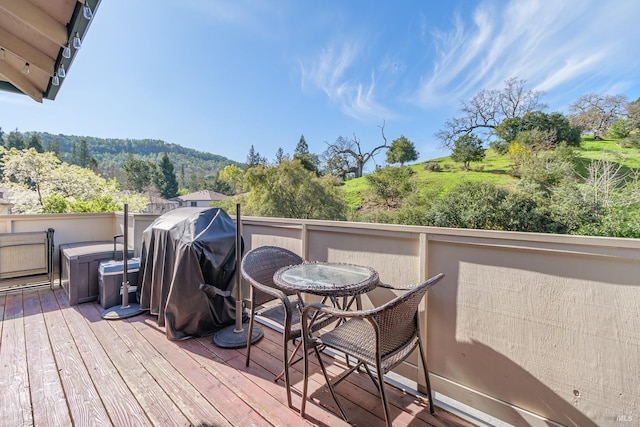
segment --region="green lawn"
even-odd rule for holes
[[[607,159],[616,163],[623,163],[626,171],[633,170],[640,170],[640,148],[624,148],[618,145],[618,140],[602,140],[596,141],[591,138],[587,138],[583,140],[582,147],[576,150],[576,154],[580,157],[581,161],[584,165],[593,160]]]

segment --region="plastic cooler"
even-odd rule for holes
[[[122,260],[101,261],[98,269],[99,301],[101,306],[106,309],[118,305],[122,303],[122,287],[124,264]],[[136,302],[138,273],[140,264],[140,258],[130,258],[127,263],[129,288],[128,302]]]

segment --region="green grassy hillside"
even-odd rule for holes
[[[471,163],[471,170],[467,172],[462,169],[462,164],[453,161],[449,156],[410,165],[415,170],[420,192],[424,195],[432,194],[437,195],[454,187],[463,180],[472,181],[489,181],[499,185],[516,186],[518,179],[508,174],[514,164],[504,155],[500,155],[491,149],[487,149],[485,159],[481,162]],[[586,175],[586,167],[591,161],[605,158],[617,163],[622,163],[623,167],[621,171],[640,170],[640,148],[624,148],[619,145],[619,140],[593,140],[593,138],[585,138],[580,148],[575,149],[578,165],[577,172],[582,176]],[[367,191],[369,186],[365,177],[350,180],[345,183],[344,188],[347,205],[351,209],[357,209],[367,203],[368,198]],[[431,172],[426,169],[427,163],[438,163],[442,169],[438,172]]]

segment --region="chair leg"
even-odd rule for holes
[[[298,351],[302,345],[302,341],[299,341],[291,354],[288,359],[288,365],[291,366],[295,363],[299,362],[302,358],[299,359],[294,361],[296,355]],[[284,368],[274,379],[274,381],[278,381],[280,379],[284,376]]]
[[[303,383],[302,398],[300,410],[300,416],[304,417],[305,412],[308,389],[308,378],[309,374],[308,359],[308,343],[303,332],[302,339],[304,345],[303,352],[304,352],[303,356]]]
[[[387,427],[392,427],[391,416],[387,399],[384,383],[384,379],[380,360],[379,359],[376,367],[378,378],[379,385],[379,389],[383,406],[386,423]]]
[[[317,347],[314,347],[315,352],[324,375],[326,381],[332,396],[338,407],[345,421],[349,422],[348,418],[345,411],[337,397],[337,395],[335,392],[334,387],[330,380],[323,361],[322,360],[320,353]]]
[[[284,375],[285,387],[287,395],[287,403],[289,407],[292,407],[291,392],[290,388],[289,365],[288,361],[289,357],[288,352],[288,337],[286,333],[283,337],[283,355],[284,371]],[[273,380],[277,382],[277,378]]]
[[[423,366],[427,391],[430,413],[435,416],[435,409],[433,401],[432,392],[426,358],[425,352],[423,348],[422,343],[420,339],[418,339],[418,345],[420,352],[421,359]]]
[[[253,298],[252,297],[251,310],[249,324],[248,329],[246,353],[246,361],[245,366],[249,366],[250,362],[250,358],[251,342],[252,341],[250,338],[252,335],[253,330],[255,313],[254,310]]]

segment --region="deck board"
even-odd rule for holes
[[[88,371],[84,364],[74,338],[60,308],[53,292],[44,292],[40,294],[40,299],[43,309],[46,313],[45,318],[51,345],[71,416],[75,425],[88,425],[92,423],[99,425],[109,425],[111,422],[97,390],[92,381]],[[78,337],[79,340],[85,337]]]
[[[22,294],[11,294],[6,296],[4,319],[2,333],[2,346],[0,350],[0,383],[3,391],[0,395],[0,403],[4,417],[8,425],[31,425],[33,422],[29,389],[28,371],[25,342],[22,300]]]
[[[128,357],[133,357],[142,363],[145,368],[163,390],[171,390],[170,397],[172,401],[194,426],[208,423],[223,427],[231,425],[204,397],[183,375],[184,369],[182,361],[174,364],[169,362],[146,340],[142,339],[138,331],[128,321],[112,321],[106,322],[120,338],[130,353]],[[93,316],[98,314],[96,305],[84,305],[82,312],[89,317],[89,310],[95,310]]]
[[[24,337],[27,350],[27,365],[36,369],[29,369],[29,380],[32,402],[47,402],[46,405],[33,405],[33,420],[35,425],[49,425],[54,426],[71,425],[71,420],[53,352],[49,343],[49,337],[38,293],[32,292],[24,295],[23,301],[24,313],[24,327],[27,332]]]
[[[112,327],[111,323],[121,321],[107,321],[102,319],[95,308],[95,304],[80,304],[77,309],[85,316],[90,323],[92,332],[103,347],[109,349],[108,354],[123,379],[151,421],[152,425],[166,425],[187,426],[191,423],[174,402],[169,394],[172,391],[163,389],[156,380],[146,368],[143,363],[131,355],[131,350],[121,339]]]
[[[215,375],[210,375],[205,365],[222,362],[202,349],[202,355],[198,356],[199,352],[191,352],[183,349],[184,345],[177,348],[175,343],[168,340],[161,331],[148,324],[154,320],[137,317],[128,321],[139,331],[146,330],[145,339],[170,363],[183,368],[183,375],[192,384],[219,410],[232,425],[241,426],[264,425],[266,420],[256,412],[252,408],[247,402],[239,397],[220,379]]]
[[[113,363],[108,354],[109,351],[119,351],[115,349],[105,349],[93,333],[90,323],[92,319],[84,316],[75,309],[69,308],[67,297],[57,292],[56,297],[70,331],[74,337],[82,337],[82,339],[76,339],[76,343],[86,368],[93,382],[100,393],[101,399],[112,423],[123,426],[150,426],[151,424],[141,406],[122,378],[117,368]]]
[[[207,337],[176,341],[167,340],[164,328],[157,326],[157,317],[143,314],[124,320],[108,321],[101,318],[102,308],[94,302],[71,307],[63,290],[40,289],[0,294],[0,382],[6,392],[0,394],[1,425],[22,426],[77,425],[152,426],[347,426],[329,392],[315,356],[310,359],[309,399],[305,418],[299,417],[302,383],[302,364],[293,365],[291,372],[293,409],[287,406],[283,380],[274,382],[274,376],[282,370],[282,334],[264,326],[265,337],[253,346],[250,367],[245,366],[245,349],[226,349],[218,347]],[[352,425],[384,426],[382,406],[376,388],[366,375],[354,374],[336,388]],[[438,408],[436,417],[430,416],[428,404],[391,386],[387,388],[394,426],[469,426],[469,424]],[[345,367],[344,362],[322,355],[331,377],[338,375]]]

